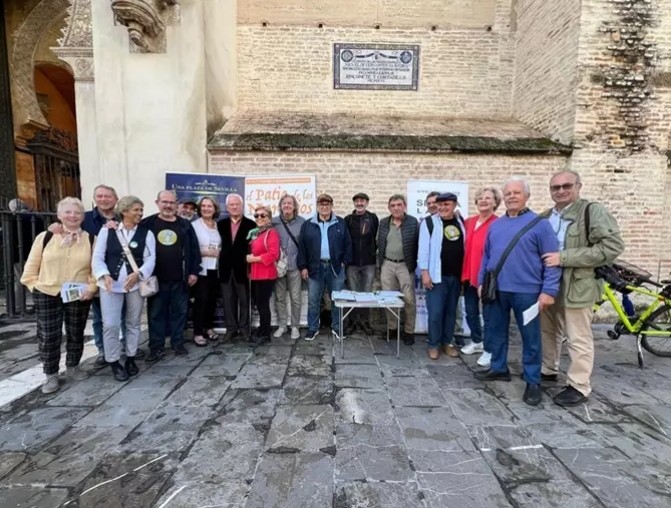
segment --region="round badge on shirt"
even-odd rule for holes
[[[158,241],[163,245],[168,246],[174,245],[177,240],[177,234],[173,231],[169,229],[165,229],[160,231],[157,236]]]
[[[444,234],[446,238],[450,241],[457,241],[461,237],[461,233],[460,229],[456,226],[452,225],[449,225],[444,228]]]

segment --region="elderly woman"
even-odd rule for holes
[[[144,300],[139,291],[139,282],[151,276],[154,270],[156,249],[154,234],[145,226],[139,224],[143,216],[143,202],[135,196],[124,196],[117,202],[115,212],[122,218],[115,229],[102,228],[98,235],[93,255],[93,271],[100,288],[100,300],[103,324],[103,339],[105,359],[110,366],[115,380],[124,381],[138,373],[135,357],[139,342],[141,318]],[[125,304],[125,365],[120,365],[121,345],[119,336],[124,306]],[[125,251],[129,251],[139,271],[135,271]]]
[[[287,271],[285,276],[277,279],[275,286],[275,303],[278,320],[278,327],[273,337],[281,337],[287,330],[288,317],[287,308],[287,295],[289,296],[291,311],[291,339],[300,339],[301,290],[302,282],[300,271],[297,266],[298,246],[299,238],[302,225],[306,220],[298,215],[298,203],[295,197],[290,195],[284,195],[279,202],[280,215],[274,218],[272,222],[280,238],[281,249],[286,253],[287,261]]]
[[[66,197],[57,204],[57,215],[63,226],[60,233],[43,232],[36,237],[25,265],[21,281],[32,293],[37,317],[37,331],[39,354],[46,377],[42,387],[42,393],[53,393],[59,389],[58,375],[61,352],[62,328],[65,322],[66,336],[66,374],[77,380],[85,379],[86,375],[79,367],[84,345],[84,331],[92,298],[97,290],[91,271],[92,239],[81,227],[84,216],[84,206],[78,198]],[[63,286],[70,283],[78,285],[69,290]]]
[[[193,290],[195,301],[193,307],[194,344],[201,347],[207,345],[207,339],[216,340],[217,336],[213,329],[216,301],[219,290],[218,267],[218,261],[221,248],[221,238],[216,221],[219,215],[219,206],[212,197],[203,197],[197,207],[197,214],[199,218],[192,222],[192,226],[197,236],[202,258],[201,271]]]
[[[484,305],[482,311],[484,322],[484,335],[481,324],[480,301],[478,295],[478,279],[486,237],[489,227],[497,217],[495,213],[501,202],[501,196],[498,190],[492,187],[486,187],[476,192],[475,203],[478,213],[465,221],[466,237],[462,274],[462,279],[466,313],[466,319],[471,332],[471,342],[461,349],[462,353],[468,355],[480,352],[483,353],[477,363],[482,366],[490,366],[491,354],[487,350],[486,342],[488,319],[488,306]],[[483,337],[485,342],[483,347]]]
[[[255,210],[254,217],[257,227],[250,231],[248,237],[250,241],[250,252],[245,259],[250,266],[250,277],[252,288],[252,298],[258,310],[260,318],[260,323],[257,337],[260,344],[270,341],[271,312],[270,307],[270,301],[277,276],[276,262],[280,256],[280,239],[278,233],[273,229],[271,220],[272,214],[271,209],[266,206],[257,206]]]

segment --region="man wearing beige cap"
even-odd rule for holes
[[[320,301],[325,290],[329,292],[342,290],[345,282],[345,267],[352,262],[352,247],[351,238],[345,221],[333,213],[333,198],[327,194],[320,194],[317,199],[318,213],[303,224],[299,239],[299,249],[297,262],[302,278],[308,282],[308,330],[304,339],[309,341],[315,339],[319,330],[319,321]],[[340,310],[333,305],[331,311],[331,325],[334,336],[338,337],[336,330],[340,321]]]

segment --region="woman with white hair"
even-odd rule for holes
[[[76,380],[83,380],[87,374],[79,369],[84,345],[84,331],[92,298],[97,290],[91,271],[92,239],[81,227],[84,216],[84,206],[78,198],[66,197],[57,204],[57,216],[63,225],[60,233],[44,232],[35,238],[20,281],[32,292],[37,320],[37,335],[40,358],[46,378],[42,386],[42,393],[53,393],[59,389],[58,375],[61,352],[62,328],[65,323],[66,335],[66,374]],[[61,291],[65,284],[77,284],[62,298]]]
[[[124,381],[139,372],[135,359],[139,342],[141,318],[144,300],[139,290],[139,282],[150,277],[154,271],[156,250],[155,237],[148,227],[140,224],[143,214],[143,202],[135,196],[124,196],[117,202],[115,210],[117,215],[121,217],[116,229],[102,228],[98,235],[93,255],[93,272],[100,288],[100,300],[103,324],[104,359],[110,365],[114,378],[119,381]],[[125,306],[125,365],[120,365],[121,345],[119,335],[124,306]],[[131,262],[127,253],[133,257]]]

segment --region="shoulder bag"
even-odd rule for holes
[[[544,218],[539,216],[534,219],[517,233],[510,242],[503,253],[494,270],[488,270],[485,274],[482,286],[481,297],[481,301],[484,303],[492,303],[496,301],[498,292],[497,285],[497,278],[507,258],[516,244],[524,234],[530,230],[534,226]]]
[[[159,292],[159,284],[156,276],[152,275],[146,279],[139,281],[139,291],[141,296],[145,298],[153,296]],[[125,239],[118,229],[116,233],[122,247],[125,256],[132,268],[134,272],[141,276],[141,273]]]

